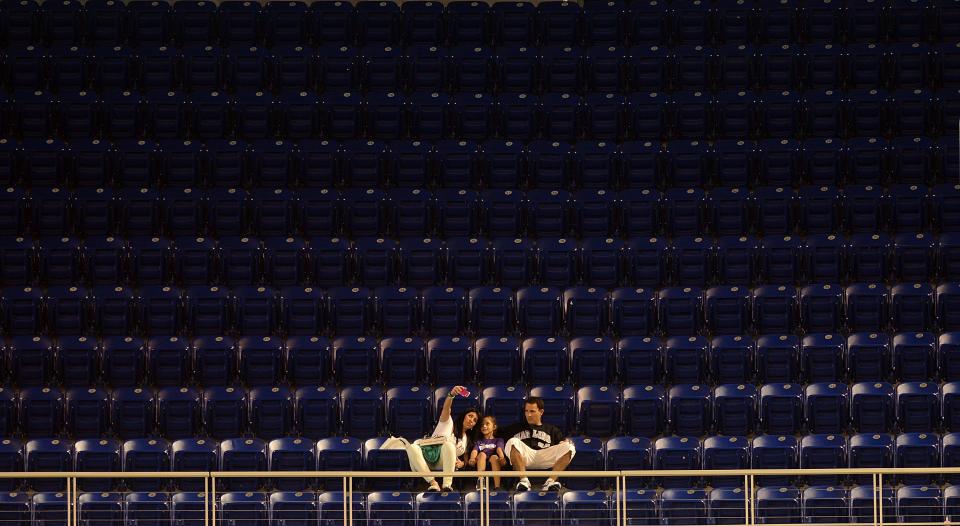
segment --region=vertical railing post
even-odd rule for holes
[[[615,518],[615,522],[616,526],[623,526],[620,504],[620,495],[623,493],[625,484],[620,475],[617,475],[615,483],[615,497],[617,498]]]
[[[216,491],[217,493],[216,480],[217,482],[216,476],[212,476],[210,482],[210,490],[208,498],[210,505],[210,518],[211,526],[216,526],[217,522],[217,512],[216,506],[217,498]]]
[[[623,474],[623,490],[619,499],[618,506],[622,506],[623,526],[627,526],[629,523],[629,519],[627,511],[627,494],[629,485],[627,476]]]
[[[204,478],[203,507],[204,505],[204,526],[210,526],[210,513],[209,506],[210,500],[209,496],[210,492],[210,479],[207,475]]]
[[[68,477],[68,484],[72,489],[71,493],[71,497],[69,501],[72,505],[73,526],[77,526],[79,523],[79,516],[78,501],[77,486],[78,486],[76,477]]]
[[[754,491],[755,483],[755,477],[752,473],[748,475],[748,489],[747,487],[749,506],[749,524],[756,524],[756,513],[755,490]]]
[[[873,497],[871,502],[872,506],[873,526],[879,526],[878,517],[879,503],[882,499],[882,492],[877,483],[878,472],[871,474],[871,483],[873,490]]]
[[[750,525],[750,505],[751,503],[749,487],[750,485],[750,475],[745,475],[743,480],[744,484],[743,490],[744,492],[744,513],[745,525]]]
[[[349,519],[350,512],[348,506],[348,497],[349,493],[348,488],[348,477],[343,475],[342,480],[343,504],[343,525],[347,526]]]
[[[71,495],[72,483],[71,485],[72,477],[67,476],[66,481],[66,495],[65,502],[66,522],[66,526],[72,526],[72,512],[71,507],[72,499]]]
[[[347,497],[349,514],[348,512],[348,520],[345,526],[353,526],[353,517],[354,513],[353,506],[353,500],[352,496],[353,486],[352,477],[348,476],[347,479],[347,486],[348,492]]]
[[[884,514],[883,503],[884,499],[883,494],[883,472],[877,474],[878,486],[878,499],[879,507],[878,505],[879,525],[883,526],[884,522]]]

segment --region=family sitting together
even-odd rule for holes
[[[399,439],[394,444],[405,448],[412,470],[422,474],[429,485],[428,491],[452,491],[452,477],[444,477],[442,487],[428,473],[432,470],[450,472],[461,469],[498,472],[511,469],[522,474],[516,487],[518,491],[531,490],[531,484],[525,473],[527,469],[561,471],[567,467],[576,453],[575,448],[558,427],[543,423],[544,406],[542,398],[528,397],[524,402],[525,421],[498,428],[496,420],[492,415],[481,416],[479,409],[469,409],[455,418],[450,417],[453,400],[459,394],[469,394],[463,386],[455,386],[449,392],[444,402],[439,420],[431,438],[418,440],[412,443]],[[543,484],[542,491],[559,491],[562,487],[557,479],[551,475]],[[500,489],[500,476],[494,476],[493,489]]]

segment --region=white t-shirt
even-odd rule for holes
[[[455,445],[458,458],[466,453],[467,441],[465,434],[460,437],[454,437],[454,428],[453,419],[452,417],[445,421],[439,421],[431,437],[447,437],[447,439],[453,441]]]

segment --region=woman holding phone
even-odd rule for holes
[[[437,482],[436,478],[428,475],[430,471],[452,472],[465,466],[470,451],[474,446],[477,425],[481,416],[479,410],[471,408],[453,418],[450,413],[455,396],[469,396],[469,392],[464,386],[453,386],[445,398],[438,423],[430,438],[418,440],[411,444],[404,441],[410,465],[413,470],[424,475],[425,481],[429,484],[428,491],[453,491],[452,477],[443,477],[442,488]]]

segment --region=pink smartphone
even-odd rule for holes
[[[464,388],[459,392],[460,396],[464,397],[468,397],[470,396],[470,392],[465,388]]]

